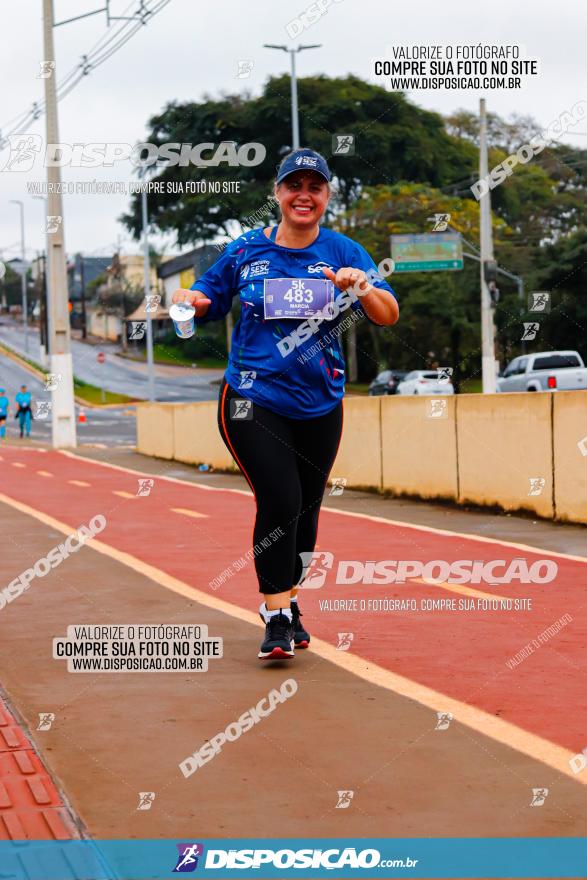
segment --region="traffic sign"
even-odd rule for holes
[[[99,352],[97,355],[97,359],[98,363],[104,363],[105,361],[105,355],[103,352]]]
[[[462,241],[459,233],[448,232],[421,234],[401,234],[391,235],[391,247],[392,255],[395,265],[394,272],[414,272],[446,270],[454,271],[463,269]]]

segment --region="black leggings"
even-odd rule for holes
[[[319,511],[329,474],[337,453],[342,430],[343,414],[342,401],[330,412],[323,416],[299,420],[277,414],[253,402],[251,418],[233,418],[235,408],[244,406],[237,401],[247,400],[246,393],[240,394],[223,380],[220,391],[218,411],[218,425],[222,438],[253,491],[257,507],[253,538],[255,550],[255,566],[261,594],[273,594],[291,590],[302,579],[303,567],[299,553],[315,551]]]

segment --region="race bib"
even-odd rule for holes
[[[334,303],[334,285],[327,279],[311,279],[282,278],[278,279],[264,279],[264,319],[281,319],[285,318],[300,319],[313,317],[319,313],[330,303]]]

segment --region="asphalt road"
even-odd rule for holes
[[[84,409],[87,422],[77,423],[77,431],[78,443],[102,445],[107,447],[122,446],[134,446],[136,442],[136,424],[134,407],[123,406],[101,410],[96,408]],[[16,408],[14,402],[15,395],[24,383],[32,394],[33,416],[37,413],[37,402],[51,401],[51,393],[45,390],[44,383],[14,361],[0,352],[0,387],[4,387],[11,403],[7,422],[7,435],[9,439],[17,438],[19,434],[18,422],[13,418]],[[32,422],[31,439],[50,444],[51,436],[51,422],[50,415],[44,418],[35,417]],[[76,404],[76,417],[79,417],[81,407]]]
[[[118,344],[106,343],[97,347],[74,339],[71,344],[74,374],[79,379],[110,391],[120,393],[141,400],[148,400],[148,380],[146,364],[131,361],[117,355]],[[155,365],[155,400],[171,402],[212,400],[217,398],[219,382],[224,370],[202,370],[170,365]],[[19,353],[25,355],[21,325],[4,316],[0,321],[0,340]],[[37,328],[29,328],[27,357],[36,363],[40,363],[39,348],[39,334]],[[102,365],[97,362],[98,351],[104,352],[106,359]]]

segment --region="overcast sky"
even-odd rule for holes
[[[285,26],[311,5],[305,0],[221,0],[213,4],[197,0],[173,0],[110,59],[88,76],[59,103],[60,140],[67,142],[135,142],[146,137],[148,119],[168,102],[198,99],[205,93],[249,91],[258,94],[268,76],[286,72],[289,60],[285,53],[262,48],[262,43],[321,43],[323,47],[298,54],[298,76],[354,74],[373,83],[372,59],[388,56],[391,45],[523,44],[527,57],[540,59],[541,72],[520,91],[415,91],[408,98],[423,108],[448,113],[462,107],[477,112],[480,97],[487,97],[488,109],[505,117],[514,112],[532,115],[544,127],[579,101],[587,100],[586,54],[584,48],[586,13],[584,0],[560,0],[554,5],[496,0],[488,7],[466,0],[413,0],[409,3],[387,3],[382,0],[340,0],[331,4],[324,15],[292,41]],[[4,85],[0,102],[0,131],[7,132],[7,123],[44,97],[43,80],[37,78],[42,51],[41,0],[22,0],[3,15],[3,50],[0,56],[0,74]],[[116,219],[130,203],[124,195],[64,196],[65,239],[68,253],[111,254],[120,235],[123,253],[140,251]],[[21,199],[25,204],[27,255],[44,248],[43,204],[27,194],[27,181],[45,179],[39,162],[31,172],[0,172],[0,253],[6,260],[19,254],[18,208],[8,200]],[[99,40],[109,37],[104,13],[55,29],[58,83]],[[110,169],[62,169],[63,181],[136,180],[127,161]],[[106,0],[54,0],[56,21],[101,7]],[[585,118],[562,138],[564,142],[587,148],[587,122]],[[138,9],[138,0],[110,0],[113,16]],[[254,62],[249,78],[236,77],[238,60]],[[44,117],[27,126],[26,131],[44,136]],[[152,7],[158,0],[145,0]]]

